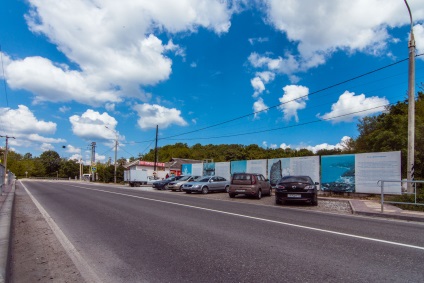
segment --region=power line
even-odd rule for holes
[[[233,137],[249,135],[274,131],[284,129],[296,127],[325,121],[329,121],[334,120],[338,118],[344,117],[360,113],[369,111],[375,109],[389,106],[394,104],[396,103],[388,103],[390,104],[386,104],[358,111],[348,113],[341,115],[335,116],[330,118],[326,118],[314,120],[294,125],[284,126],[285,127],[280,127],[264,130],[253,132],[242,133],[229,135],[218,136],[206,137],[199,138],[181,139],[177,139],[180,140],[192,140],[211,139],[222,138]]]
[[[232,122],[241,119],[267,111],[281,106],[282,105],[292,102],[299,99],[325,91],[344,84],[358,79],[394,66],[403,62],[409,60],[409,57],[404,59],[400,60],[382,67],[378,68],[343,81],[318,90],[292,100],[269,107],[259,111],[254,112],[237,117],[218,123],[198,129],[166,137],[159,138],[160,140],[164,140],[200,131]],[[424,55],[424,53],[415,56],[418,57]]]

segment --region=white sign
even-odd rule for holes
[[[373,153],[355,154],[355,184],[357,193],[366,193],[381,194],[381,187],[378,183],[379,180],[395,180],[400,182],[398,183],[385,183],[385,193],[390,194],[401,194],[401,154],[400,150],[395,152],[383,152]]]

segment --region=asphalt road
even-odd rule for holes
[[[355,216],[320,213],[288,209],[281,206],[264,206],[213,200],[179,193],[171,193],[128,190],[85,183],[24,181],[24,185],[57,227],[55,233],[60,237],[78,268],[88,281],[111,282],[424,282],[424,272],[422,265],[424,261],[424,224],[366,218]]]

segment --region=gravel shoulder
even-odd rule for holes
[[[62,246],[37,208],[23,188],[17,184],[15,193],[14,214],[12,228],[12,254],[10,275],[10,281],[15,283],[26,282],[85,282]]]

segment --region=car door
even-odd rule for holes
[[[219,182],[218,182],[216,177],[211,177],[210,181],[209,182],[209,189],[213,191],[215,191],[219,189]]]

